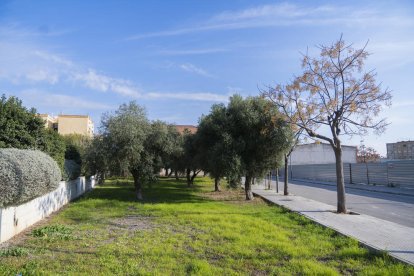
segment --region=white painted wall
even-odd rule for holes
[[[335,163],[335,157],[334,152],[330,144],[319,144],[313,143],[315,144],[310,144],[298,145],[294,150],[291,155],[291,165],[317,164],[326,164]],[[356,147],[352,146],[342,146],[342,158],[344,163],[356,163]]]
[[[78,179],[66,182],[61,180],[57,189],[49,193],[18,206],[11,206],[4,208],[0,208],[0,243],[5,241],[11,238],[37,222],[43,219],[59,209],[72,200],[79,197],[86,192],[94,188],[95,184],[95,180],[92,176],[90,180],[86,181],[84,177],[79,177]]]

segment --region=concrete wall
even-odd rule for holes
[[[334,152],[331,146],[332,145],[320,143],[319,144],[313,143],[315,144],[310,144],[298,145],[294,150],[291,155],[291,164],[294,165],[317,164],[326,164],[335,163],[335,157]],[[344,163],[356,163],[356,147],[352,146],[342,146],[343,154],[342,158]]]
[[[80,196],[91,189],[95,186],[95,179],[92,178],[86,182],[85,177],[79,177],[78,179],[66,182],[65,181],[61,181],[57,189],[49,193],[18,206],[12,206],[4,208],[0,208],[0,243],[5,241],[11,238],[37,222],[43,219],[59,209],[70,201]]]

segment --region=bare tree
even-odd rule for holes
[[[374,148],[370,147],[366,147],[366,146],[362,144],[361,146],[357,148],[357,163],[367,163],[378,162],[381,158],[381,156]]]
[[[339,40],[328,46],[319,46],[320,54],[317,58],[312,57],[307,53],[303,55],[302,64],[303,73],[295,77],[292,82],[286,85],[278,85],[269,91],[268,95],[283,112],[291,123],[304,130],[310,137],[320,139],[329,142],[335,152],[337,183],[337,213],[346,213],[346,205],[344,179],[342,160],[341,135],[366,135],[370,128],[377,134],[382,133],[387,125],[385,119],[376,119],[383,107],[391,105],[391,95],[389,89],[381,89],[381,84],[376,82],[376,74],[374,70],[368,71],[363,71],[364,64],[369,54],[366,50],[367,43],[362,49],[354,49],[352,44],[345,44],[341,36]]]
[[[297,109],[292,106],[286,106],[286,108],[280,108],[282,113],[282,114],[286,115],[286,120],[289,125],[293,135],[293,138],[289,148],[285,153],[283,157],[284,165],[284,182],[283,195],[289,195],[288,187],[289,175],[288,167],[289,163],[289,158],[292,153],[297,145],[299,144],[300,140],[304,133],[304,129],[298,125],[298,118]],[[279,108],[280,104],[275,97],[275,90],[270,86],[265,90],[261,90],[262,96],[268,98],[275,103]]]
[[[288,151],[284,154],[284,195],[289,195],[288,188],[289,175],[288,170],[288,166],[289,158],[296,146],[298,145],[299,141],[300,138],[303,132],[303,130],[302,128],[298,128],[293,126],[292,129],[296,129],[296,131],[293,131],[294,135],[294,137],[291,146]]]

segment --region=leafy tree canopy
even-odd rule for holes
[[[4,94],[0,99],[0,147],[5,148],[35,149],[40,145],[39,137],[41,137],[44,129],[44,123],[42,119],[36,116],[36,110],[33,108],[29,110],[22,105],[22,101],[15,97],[6,98]]]
[[[12,96],[8,98],[4,95],[0,98],[0,148],[38,149],[50,155],[58,164],[62,172],[64,165],[65,143],[61,135],[52,130],[46,129],[43,120],[36,115],[36,111],[34,108],[28,109],[22,105],[22,101],[17,98]]]

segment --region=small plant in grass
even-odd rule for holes
[[[0,252],[0,257],[5,257],[14,256],[18,257],[19,256],[24,256],[28,255],[28,251],[26,248],[18,247],[12,247],[10,248],[1,249]]]
[[[32,235],[35,237],[50,238],[55,239],[68,240],[73,239],[72,232],[72,230],[68,227],[64,225],[60,225],[58,224],[56,225],[51,225],[35,229],[32,231]]]

